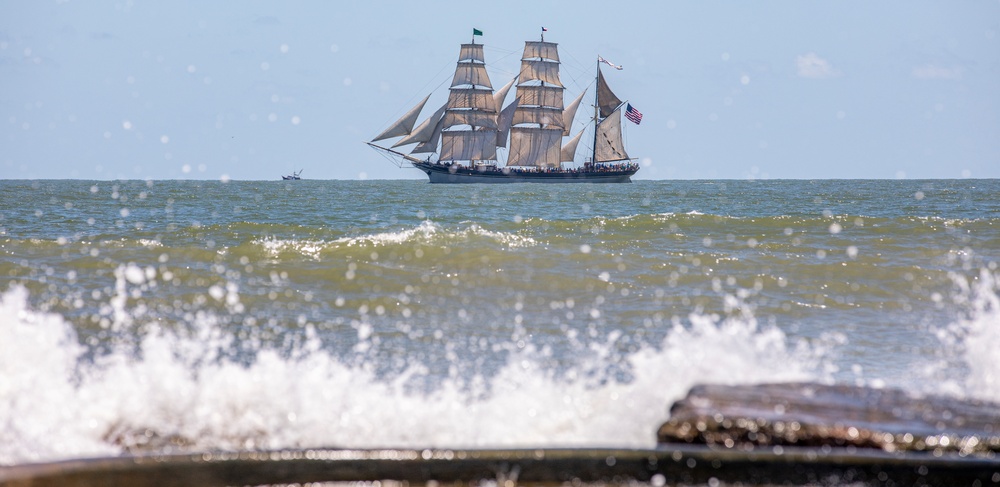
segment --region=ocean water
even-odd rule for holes
[[[671,403],[697,383],[747,384],[801,379],[900,388],[911,392],[1000,401],[1000,180],[642,181],[627,185],[430,185],[423,181],[66,181],[0,181],[0,464],[147,452],[316,447],[651,447]]]

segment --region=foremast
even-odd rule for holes
[[[447,102],[415,128],[415,123],[430,94],[383,132],[367,143],[374,148],[412,163],[421,163],[431,160],[430,155],[425,160],[406,154],[393,149],[404,145],[417,144],[409,154],[438,154],[438,161],[451,163],[465,161],[472,165],[485,162],[495,164],[497,143],[497,104],[486,68],[482,44],[475,44],[475,35],[480,35],[476,29],[471,43],[461,45],[459,57],[451,85]],[[395,137],[401,137],[390,149],[374,142]]]
[[[454,77],[451,85],[442,124],[439,160],[452,162],[469,161],[470,165],[485,161],[496,162],[497,132],[497,111],[493,90],[486,68],[482,44],[476,44],[474,36],[471,43],[462,45]]]

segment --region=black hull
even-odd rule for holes
[[[567,170],[548,172],[540,171],[517,171],[505,169],[472,169],[455,165],[448,165],[424,162],[414,162],[413,166],[427,174],[431,183],[457,184],[468,183],[491,184],[516,183],[631,183],[630,177],[637,172],[638,168],[595,171],[591,170]]]

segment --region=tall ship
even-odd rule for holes
[[[640,167],[627,155],[622,136],[622,115],[638,125],[642,115],[612,92],[601,71],[601,64],[623,69],[598,56],[596,62],[594,115],[585,128],[571,135],[573,121],[587,89],[564,106],[564,87],[560,80],[558,44],[544,41],[544,29],[540,41],[525,41],[519,74],[498,90],[494,90],[487,72],[483,44],[477,44],[474,38],[482,33],[474,29],[471,43],[462,45],[446,103],[417,125],[420,115],[431,96],[425,98],[367,144],[387,156],[400,167],[412,166],[426,173],[431,183],[628,183]],[[574,161],[585,132],[592,143],[581,164]],[[504,106],[505,99],[513,87],[513,100]]]

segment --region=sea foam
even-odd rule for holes
[[[652,447],[657,426],[667,418],[667,408],[694,384],[707,382],[737,384],[800,380],[831,381],[830,356],[837,348],[821,342],[794,341],[777,328],[759,325],[749,311],[726,318],[693,313],[686,323],[675,322],[663,342],[640,348],[626,357],[634,374],[623,382],[588,373],[603,367],[601,354],[567,374],[552,374],[536,360],[537,351],[528,346],[512,354],[496,375],[484,378],[447,377],[429,391],[407,387],[410,379],[425,372],[419,364],[391,377],[379,376],[363,363],[346,363],[323,349],[314,332],[291,354],[261,348],[250,363],[237,363],[219,354],[231,341],[212,315],[199,312],[183,333],[150,323],[137,349],[125,346],[89,360],[72,324],[61,315],[30,309],[28,292],[17,286],[0,295],[0,419],[0,465],[116,454],[128,451],[184,451],[321,447],[575,447],[598,446]],[[942,337],[969,368],[968,379],[952,381],[958,394],[995,400],[1000,398],[997,343],[1000,336],[996,274],[986,272],[958,292],[970,304],[968,316],[958,317]],[[113,298],[116,314],[129,316],[122,327],[144,318]],[[142,280],[135,269],[124,268],[118,273],[120,281]]]

